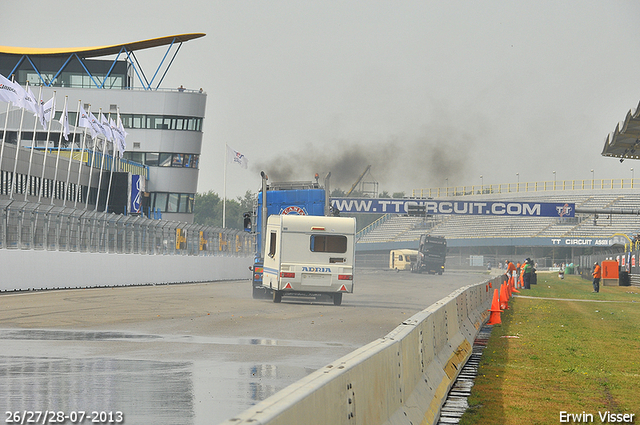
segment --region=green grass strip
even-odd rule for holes
[[[511,298],[508,310],[501,314],[502,324],[494,326],[486,349],[483,354],[478,375],[469,400],[470,407],[459,423],[465,425],[515,424],[609,423],[611,416],[602,421],[600,415],[615,414],[613,423],[624,423],[624,415],[634,423],[640,424],[640,287],[600,286],[600,293],[592,293],[592,283],[577,276],[567,276],[561,281],[556,274],[539,273],[537,285],[533,285],[531,290],[521,290],[520,297]]]

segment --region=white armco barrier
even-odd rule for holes
[[[221,256],[144,255],[132,254],[84,253],[61,251],[14,250],[0,250],[0,269],[2,273],[0,280],[0,291],[7,291],[114,286],[201,282],[221,280],[248,279],[251,275],[248,268],[253,262],[253,257]]]
[[[498,288],[503,279],[499,276],[488,282],[468,286],[458,290],[407,320],[386,336],[360,348],[302,379],[224,423],[228,425],[237,424],[376,424],[433,424],[437,422],[441,407],[460,370],[471,354],[473,343],[478,332],[487,319],[494,289]]]

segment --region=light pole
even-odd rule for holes
[[[592,187],[590,188],[594,189],[594,169],[589,170],[591,171],[592,177],[592,185],[591,185]]]
[[[516,191],[519,191],[519,173],[516,173],[517,181],[517,186]]]
[[[632,175],[631,180],[631,188],[633,188],[634,174],[634,168],[630,168],[631,174]]]
[[[483,175],[480,175],[481,181],[481,195],[483,192]]]
[[[557,189],[556,188],[556,171],[553,171],[553,180],[554,178],[553,190]]]
[[[446,186],[445,184],[446,192],[446,196],[448,196],[448,178],[445,178]]]

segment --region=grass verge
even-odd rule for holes
[[[560,412],[593,414],[593,423],[608,423],[600,420],[599,413],[634,414],[633,423],[640,423],[640,287],[600,286],[600,293],[592,293],[592,283],[577,276],[568,276],[562,281],[554,274],[541,274],[531,290],[521,290],[520,297],[511,298],[508,309],[501,315],[502,324],[494,326],[487,347],[484,351],[478,375],[469,400],[470,407],[461,419],[462,425],[519,424],[553,424],[562,422]]]

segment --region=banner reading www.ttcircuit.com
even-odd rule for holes
[[[379,213],[406,214],[411,206],[425,206],[425,214],[448,214],[471,215],[554,217],[574,217],[575,211],[574,203],[511,202],[448,201],[438,200],[395,199],[332,198],[331,203],[332,207],[344,213]]]

